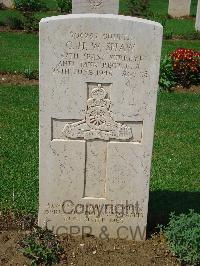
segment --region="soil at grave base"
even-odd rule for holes
[[[11,27],[5,26],[0,26],[0,32],[11,32],[24,33],[27,31],[23,30],[17,30],[16,28],[16,30],[9,28]]]
[[[30,79],[25,78],[22,74],[4,73],[0,73],[0,85],[3,84],[21,85],[38,85],[39,81],[34,79],[28,80]]]
[[[185,19],[190,20],[195,20],[195,16],[185,16],[179,17],[175,17],[168,15],[168,18],[171,19],[184,20],[184,19],[187,20]]]
[[[200,85],[198,86],[193,86],[195,85],[191,86],[190,88],[185,88],[181,86],[177,86],[174,88],[172,88],[172,92],[185,93],[200,93]]]
[[[85,265],[90,266],[97,265],[108,266],[106,265],[148,266],[154,265],[159,266],[179,266],[181,265],[177,259],[168,251],[166,241],[162,235],[155,235],[151,238],[147,239],[146,241],[140,242],[117,240],[112,239],[103,241],[92,236],[84,237],[75,237],[68,235],[57,236],[64,249],[64,253],[58,266],[67,265],[76,265],[81,266]],[[0,215],[0,266],[31,265],[31,261],[28,258],[24,257],[20,250],[21,248],[19,242],[28,234],[29,234],[32,227],[36,222],[36,218],[31,216],[17,217],[11,213],[5,216]],[[22,226],[25,230],[21,230]]]
[[[81,237],[74,237],[67,235],[58,237],[64,248],[64,253],[60,262],[58,265],[85,265],[89,266],[96,265],[121,265],[149,266],[154,265],[161,266],[174,265],[181,265],[170,253],[167,249],[165,241],[162,236],[155,236],[151,239],[147,240],[144,242],[124,241],[120,240],[100,240],[92,236],[83,238]],[[19,243],[25,236],[28,232],[22,231],[2,231],[0,234],[0,265],[13,265],[11,266],[20,265],[29,265],[31,264],[30,260],[23,256],[23,255],[20,251],[20,247]]]

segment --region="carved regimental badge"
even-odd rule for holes
[[[91,8],[97,8],[101,6],[103,2],[103,0],[88,0],[90,5],[93,7]]]
[[[114,121],[112,113],[110,110],[111,102],[107,97],[107,92],[102,88],[101,84],[98,84],[98,87],[93,89],[91,93],[91,97],[87,101],[87,109],[85,119],[81,121],[73,123],[67,123],[64,128],[63,131],[64,136],[72,139],[83,138],[86,140],[98,139],[107,140],[113,139],[124,140],[130,140],[133,136],[131,128],[118,122]]]

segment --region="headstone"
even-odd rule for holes
[[[109,14],[118,14],[119,8],[119,0],[72,0],[72,12],[73,14],[90,13]]]
[[[178,18],[179,17],[189,16],[190,14],[190,12],[191,0],[169,0],[169,3],[168,14],[172,17]]]
[[[197,10],[196,17],[196,22],[195,27],[197,31],[200,31],[200,0],[198,0]]]
[[[4,5],[2,6],[5,6],[7,8],[13,8],[14,7],[14,3],[13,0],[0,0],[0,3]]]
[[[144,240],[146,232],[149,191],[149,184],[156,106],[162,36],[162,26],[158,23],[137,18],[127,17],[109,14],[73,14],[71,15],[54,17],[42,19],[40,26],[40,192],[39,223],[42,227],[46,226],[57,234],[65,233],[74,234],[91,234],[103,239],[112,238]]]

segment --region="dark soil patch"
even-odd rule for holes
[[[0,84],[5,84],[22,85],[38,85],[38,83],[39,81],[34,79],[30,80],[26,78],[21,74],[5,73],[0,73]]]
[[[184,20],[184,19],[191,20],[195,20],[195,16],[185,16],[179,17],[175,17],[168,15],[168,18],[171,19]]]
[[[26,33],[26,31],[24,30],[19,29],[21,30],[14,29],[12,29],[8,26],[5,26],[3,25],[1,26],[0,27],[0,32],[13,32],[22,33]]]
[[[156,235],[142,242],[138,242],[113,239],[103,241],[92,236],[84,237],[84,238],[67,235],[57,236],[64,249],[64,254],[63,254],[59,265],[85,265],[89,266],[98,265],[121,265],[149,266],[153,265],[162,266],[170,265],[171,266],[175,265],[179,266],[180,264],[176,258],[168,251],[166,241],[162,235]],[[18,217],[11,212],[4,215],[0,215],[0,265],[31,265],[30,260],[23,256],[21,250],[20,242],[26,235],[30,233],[31,228],[37,223],[37,219],[33,215],[20,216]]]
[[[184,93],[200,93],[200,86],[193,86],[195,85],[191,86],[190,88],[185,88],[181,86],[178,86],[172,89],[173,92]]]
[[[146,241],[140,242],[117,240],[112,239],[103,241],[92,236],[84,237],[84,238],[77,236],[63,235],[58,237],[59,240],[64,249],[64,254],[63,254],[59,265],[85,265],[89,266],[96,265],[121,265],[149,266],[154,265],[160,266],[168,265],[170,266],[175,265],[179,266],[180,264],[176,258],[172,256],[167,247],[165,238],[161,235],[155,235],[151,238],[147,239]],[[5,215],[0,215],[0,266],[7,265],[11,266],[20,265],[31,265],[31,261],[22,255],[20,242],[26,235],[30,234],[30,231],[37,222],[36,217],[31,215],[23,216],[18,216],[12,212]]]
[[[35,34],[33,33],[37,34],[40,32],[35,30],[29,31],[22,29],[12,29],[8,26],[4,25],[1,25],[0,28],[0,32],[9,32],[16,33],[20,33],[24,34],[22,33],[28,33],[26,34],[30,33]]]
[[[144,242],[140,242],[115,240],[102,241],[91,236],[83,238],[81,237],[75,237],[67,235],[58,237],[63,247],[65,252],[61,259],[60,265],[85,265],[89,266],[96,265],[129,265],[146,266],[155,265],[159,266],[164,265],[180,265],[177,259],[173,257],[171,253],[167,249],[166,242],[163,236],[158,235]],[[0,265],[30,265],[31,262],[25,257],[22,254],[20,250],[21,248],[19,242],[30,232],[22,231],[2,231],[0,234]]]
[[[200,39],[200,33],[199,35],[196,31],[196,34],[191,35],[193,36],[189,35],[185,36],[186,35],[173,35],[171,39],[171,40],[176,41],[180,40],[193,41],[199,41]],[[165,40],[169,40],[169,39],[164,37]]]
[[[80,237],[65,236],[61,236],[60,239],[65,250],[66,257],[67,261],[63,264],[68,265],[107,265],[135,265],[140,266],[145,265],[155,265],[159,266],[164,265],[180,265],[179,263],[171,254],[167,249],[165,239],[161,236],[156,236],[144,242],[125,241],[112,239],[108,241],[104,241],[97,239],[93,237],[88,237],[83,239]]]
[[[19,214],[19,215],[13,212],[8,212],[10,213],[2,214],[0,211],[0,231],[11,231],[26,230],[30,230],[31,228],[37,224],[37,217],[30,214],[31,215],[23,215]]]
[[[6,265],[13,266],[20,265],[18,266],[26,265],[30,265],[30,261],[25,257],[23,255],[21,252],[19,252],[20,247],[19,242],[25,235],[26,234],[21,232],[15,231],[9,231],[1,232],[0,230],[0,264],[1,266]]]

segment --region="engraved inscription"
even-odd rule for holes
[[[133,137],[132,130],[130,127],[114,121],[112,113],[110,110],[111,100],[107,98],[107,92],[102,88],[101,84],[97,84],[99,85],[91,91],[91,97],[87,101],[87,109],[85,119],[81,121],[73,123],[67,123],[64,128],[63,131],[64,136],[72,139],[83,138],[86,140],[98,139],[107,140],[113,139],[124,140],[128,140]]]
[[[149,72],[144,66],[147,59],[145,54],[141,55],[136,55],[136,41],[134,36],[118,33],[110,33],[104,32],[100,33],[92,32],[76,32],[72,30],[67,33],[65,44],[63,42],[63,52],[59,56],[57,64],[53,68],[53,73],[65,76],[81,76],[89,78],[89,77],[112,78],[116,70],[119,71],[121,76],[126,79],[137,77],[141,79],[145,77],[148,81]]]
[[[91,8],[95,8],[94,9],[99,7],[102,6],[103,0],[88,0],[90,5],[93,7]]]

